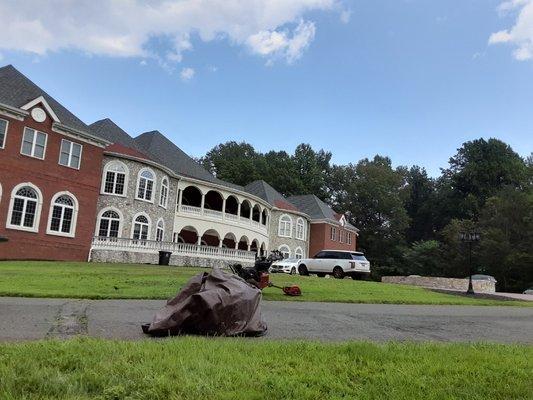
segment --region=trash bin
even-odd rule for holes
[[[172,253],[173,252],[165,251],[159,251],[159,265],[169,265],[170,257]]]

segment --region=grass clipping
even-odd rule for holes
[[[361,342],[330,344],[315,342],[286,342],[262,340],[193,338],[187,337],[152,341],[125,342],[90,339],[77,339],[69,341],[46,341],[0,345],[0,399],[270,399],[481,399],[531,399],[533,394],[533,347],[522,345],[468,344],[425,344],[403,343],[374,344]]]

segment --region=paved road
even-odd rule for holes
[[[424,306],[281,302],[263,302],[263,315],[269,326],[267,338],[339,340],[356,339],[383,341],[394,340],[476,341],[519,342],[533,344],[533,308],[475,306]],[[59,299],[0,298],[0,341],[31,340],[49,337],[67,338],[80,334],[104,338],[140,339],[145,337],[140,330],[141,323],[150,321],[155,311],[164,305],[164,301],[140,300],[103,300],[99,301]]]

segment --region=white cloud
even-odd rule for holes
[[[351,19],[352,11],[348,10],[342,10],[340,14],[340,21],[345,24],[347,24],[349,23]]]
[[[498,10],[503,13],[508,13],[517,10],[518,14],[514,26],[509,29],[496,32],[490,35],[489,40],[489,44],[494,44],[509,43],[516,47],[513,53],[514,58],[518,60],[526,60],[533,59],[533,0],[509,0],[500,4]]]
[[[267,65],[272,65],[274,58],[284,58],[288,63],[292,63],[301,57],[314,38],[316,29],[313,22],[301,20],[292,32],[286,31],[262,31],[250,36],[246,42],[253,53],[268,57]]]
[[[195,70],[194,69],[189,67],[186,67],[182,69],[180,73],[180,78],[184,81],[189,81],[194,78],[195,74]]]
[[[42,55],[67,49],[78,50],[88,54],[121,57],[157,58],[161,64],[182,62],[184,51],[192,51],[191,34],[203,41],[226,39],[235,46],[246,45],[255,54],[268,58],[279,57],[291,62],[299,58],[316,35],[314,22],[305,19],[309,12],[324,11],[341,12],[343,0],[122,0],[48,0],[45,7],[41,0],[1,0],[0,5],[0,50],[16,50]],[[154,40],[164,41],[164,46],[152,44]]]

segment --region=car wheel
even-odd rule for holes
[[[309,273],[306,266],[305,265],[301,265],[298,267],[298,271],[300,275],[307,276],[309,275]]]
[[[322,278],[326,276],[325,275],[324,273],[317,273],[317,276]]]
[[[294,267],[292,267],[290,273],[290,275],[295,275],[296,273],[296,268]]]
[[[344,277],[344,271],[338,266],[336,266],[333,270],[333,274],[334,278],[339,279],[343,279]]]

